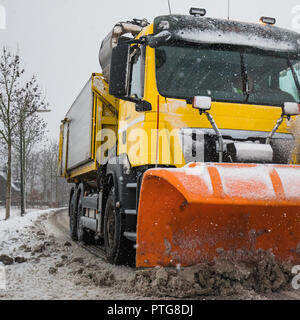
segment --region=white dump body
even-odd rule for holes
[[[67,171],[77,167],[87,162],[91,159],[91,142],[93,119],[93,103],[92,82],[91,77],[71,107],[66,116],[68,125],[68,134],[67,132],[67,128],[64,128],[63,158],[67,153],[67,159],[66,167]]]

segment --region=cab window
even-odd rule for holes
[[[131,97],[139,99],[142,99],[144,94],[144,86],[145,64],[145,52],[144,47],[136,47],[132,49],[131,58],[131,77],[129,95]]]

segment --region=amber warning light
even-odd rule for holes
[[[202,8],[191,8],[189,14],[190,12],[190,15],[196,16],[200,17],[198,16],[205,16],[206,14],[206,10]]]
[[[267,17],[261,17],[260,19],[260,23],[267,25],[274,25],[276,24],[276,20],[275,18]]]

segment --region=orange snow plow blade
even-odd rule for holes
[[[241,164],[214,164],[192,163],[180,169],[150,169],[145,173],[141,188],[138,215],[136,261],[136,267],[173,266],[179,265],[186,266],[212,261],[216,256],[218,247],[234,252],[239,249],[244,249],[254,251],[260,249],[267,250],[271,249],[278,261],[300,263],[300,166],[285,165]]]

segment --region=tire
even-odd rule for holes
[[[70,235],[71,239],[75,241],[78,240],[77,235],[77,214],[75,208],[76,208],[75,201],[75,192],[73,192],[73,193],[70,200],[69,209],[69,215],[70,213],[69,221]]]
[[[84,210],[82,207],[82,206],[81,195],[78,201],[77,213],[78,217],[77,222],[77,240],[81,242],[88,245],[94,243],[94,240],[93,233],[88,231],[85,229],[84,229],[80,218],[84,215]]]
[[[107,260],[112,264],[119,265],[132,265],[134,262],[134,243],[123,236],[125,228],[121,215],[117,210],[115,205],[116,204],[114,187],[110,191],[106,204],[105,208],[104,223],[104,241]]]

